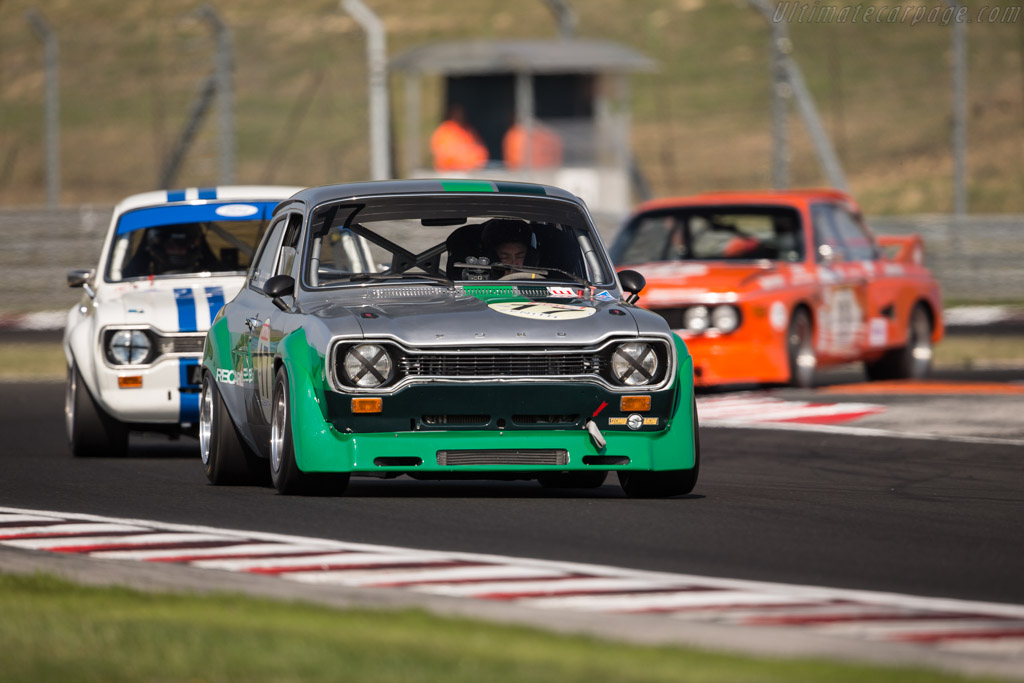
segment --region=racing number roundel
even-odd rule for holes
[[[595,313],[595,308],[554,303],[534,302],[500,302],[488,304],[489,308],[498,312],[517,317],[543,320],[562,321],[589,317]]]

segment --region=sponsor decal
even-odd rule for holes
[[[775,274],[773,275],[764,276],[759,279],[760,287],[765,290],[769,290],[778,289],[784,287],[786,284],[785,278],[779,274]]]
[[[692,277],[705,276],[709,271],[708,266],[699,264],[689,264],[661,263],[644,269],[644,274],[648,277]]]
[[[780,332],[786,328],[788,315],[786,305],[781,301],[776,301],[771,304],[769,311],[769,321],[773,329]]]
[[[578,298],[583,295],[583,291],[578,289],[574,289],[570,287],[560,286],[551,286],[547,288],[549,297],[556,298]]]
[[[623,417],[609,417],[608,422],[609,426],[625,426],[627,422],[627,418]]]
[[[611,292],[606,290],[602,290],[594,295],[594,298],[601,301],[615,301],[616,299],[615,295]]]
[[[254,381],[254,372],[252,368],[243,368],[240,374],[231,369],[219,368],[215,372],[215,378],[218,383],[226,383],[235,385],[246,384],[252,384]]]
[[[228,204],[216,208],[215,212],[218,216],[239,218],[241,217],[252,216],[260,212],[259,207],[247,204]]]
[[[888,320],[883,317],[870,318],[868,334],[869,339],[868,342],[870,347],[878,347],[886,345],[888,338]]]
[[[906,273],[902,264],[894,263],[885,263],[883,266],[884,274],[890,276],[902,276]]]
[[[517,317],[541,320],[561,321],[585,318],[594,314],[596,309],[588,307],[553,303],[529,302],[501,302],[488,304],[489,308],[501,313]]]
[[[644,417],[643,420],[643,426],[657,426],[659,423],[659,418],[655,417]]]

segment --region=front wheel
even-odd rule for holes
[[[266,461],[260,459],[243,443],[231,418],[219,389],[209,373],[204,373],[200,401],[199,435],[201,455],[205,476],[213,485],[241,485],[255,483],[265,480]]]
[[[813,325],[809,314],[805,308],[799,308],[794,314],[787,329],[786,342],[786,349],[790,374],[789,385],[804,388],[812,387],[817,363],[816,352],[813,345]]]
[[[694,398],[693,410],[694,464],[692,469],[659,471],[618,471],[618,479],[623,490],[629,498],[663,498],[689,494],[694,488],[699,477],[700,450],[699,427],[696,406]]]
[[[94,400],[74,363],[68,367],[68,373],[65,398],[65,419],[67,436],[72,453],[75,457],[122,457],[127,454],[128,442],[128,427],[111,416]]]
[[[273,391],[271,419],[271,440],[270,444],[271,460],[271,479],[278,492],[285,495],[303,494],[312,495],[341,495],[348,485],[350,475],[346,473],[312,474],[302,472],[296,462],[290,414],[290,389],[286,370],[282,366],[277,372]]]
[[[905,346],[885,352],[879,360],[864,364],[869,380],[921,379],[927,376],[931,369],[933,354],[932,334],[933,330],[931,318],[923,305],[917,305],[913,310],[908,324],[907,339]]]

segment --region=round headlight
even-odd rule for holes
[[[709,313],[707,307],[703,306],[694,306],[687,309],[684,313],[683,320],[686,330],[693,333],[697,333],[705,331],[708,327],[709,323]]]
[[[627,342],[618,346],[613,353],[611,364],[614,377],[617,381],[625,385],[634,386],[647,384],[654,380],[658,367],[658,358],[652,347],[648,344],[637,342]]]
[[[738,311],[734,306],[728,305],[719,305],[712,310],[711,317],[711,326],[723,333],[728,333],[733,331],[739,326],[739,315]]]
[[[392,368],[392,362],[387,352],[382,346],[374,344],[362,344],[351,347],[346,353],[343,364],[344,373],[348,382],[358,387],[371,388],[383,385],[390,379]]]
[[[108,345],[109,355],[112,361],[119,365],[131,365],[143,363],[149,355],[151,347],[149,339],[143,331],[137,330],[118,330],[110,338]]]

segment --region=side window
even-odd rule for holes
[[[845,246],[848,260],[872,260],[878,257],[872,240],[859,222],[844,209],[835,206],[834,210],[835,226]]]
[[[812,207],[812,216],[817,262],[826,261],[826,254],[840,254],[846,261],[850,258],[839,235],[835,222],[835,207],[827,204],[817,204]]]
[[[274,222],[268,231],[262,245],[262,249],[258,258],[255,262],[250,275],[249,286],[261,292],[263,286],[273,274],[274,266],[287,222],[287,218],[283,217]]]
[[[275,275],[287,274],[297,279],[298,270],[297,255],[302,223],[302,216],[296,212],[288,215],[277,266],[274,271]]]

